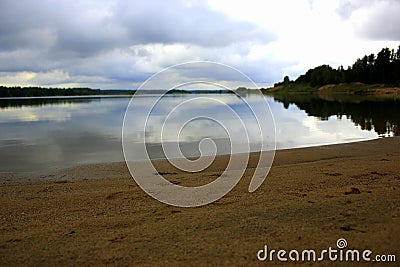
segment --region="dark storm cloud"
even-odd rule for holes
[[[360,33],[368,38],[375,40],[385,40],[400,41],[400,1],[388,1],[389,4],[384,7],[380,8],[373,12],[363,27],[359,29]]]
[[[342,18],[348,19],[352,19],[356,12],[360,11],[365,12],[366,16],[360,20],[360,18],[355,19],[356,28],[355,29],[356,33],[362,37],[373,40],[385,40],[400,41],[400,0],[344,0],[340,2],[337,12]]]
[[[80,56],[91,55],[102,50],[117,47],[121,44],[122,37],[112,21],[108,21],[107,11],[103,6],[100,10],[96,5],[96,2],[78,1],[25,1],[4,1],[0,10],[0,49],[4,51],[14,50],[22,48],[36,50],[40,49],[50,56]]]
[[[202,50],[202,55],[193,54],[192,59],[200,59],[215,60],[215,50],[223,51],[227,47],[241,47],[240,43],[267,43],[275,38],[274,34],[247,22],[237,21],[221,13],[209,9],[199,1],[113,1],[109,0],[97,1],[41,0],[2,0],[0,4],[0,72],[16,73],[24,71],[39,73],[45,73],[57,70],[72,75],[65,82],[74,82],[73,76],[92,77],[97,80],[101,77],[116,84],[120,81],[143,79],[161,67],[180,62],[164,53],[160,59],[159,50],[150,50],[147,46],[153,44],[168,45],[181,44],[185,47],[198,47],[194,51]],[[191,58],[186,54],[185,59]]]
[[[203,6],[187,6],[168,1],[162,1],[158,2],[150,2],[144,5],[132,5],[128,8],[124,5],[120,3],[116,9],[116,16],[118,16],[120,25],[125,28],[130,38],[139,43],[146,43],[150,42],[155,43],[190,43],[205,46],[222,46],[237,42],[248,40],[259,41],[267,41],[271,40],[271,34],[256,28],[252,24],[234,21],[229,17],[207,9]]]
[[[191,6],[179,1],[121,1],[117,2],[101,1],[2,1],[0,12],[0,50],[7,51],[22,48],[44,48],[53,44],[49,52],[60,53],[65,56],[90,56],[102,51],[132,45],[154,43],[160,43],[164,44],[179,43],[193,44],[203,46],[222,46],[245,40],[262,41],[271,40],[271,34],[256,28],[248,23],[234,21],[226,16],[208,9],[200,5]]]

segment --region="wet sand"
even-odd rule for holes
[[[247,171],[237,186],[223,198],[211,204],[196,208],[179,208],[163,204],[144,193],[131,177],[124,163],[116,163],[85,165],[44,174],[0,174],[0,221],[1,225],[0,246],[0,266],[32,265],[59,266],[139,265],[150,266],[170,265],[189,266],[220,265],[232,266],[281,264],[276,258],[273,262],[258,262],[256,254],[265,244],[270,249],[300,250],[313,249],[320,251],[329,247],[336,248],[336,241],[340,238],[346,238],[349,249],[370,249],[375,254],[396,254],[397,263],[386,263],[385,266],[395,266],[400,260],[400,138],[395,137],[355,143],[278,151],[271,172],[259,189],[252,193],[247,192],[251,174],[256,164],[257,154],[253,155]],[[221,157],[205,172],[189,176],[174,169],[165,162],[157,162],[157,169],[173,182],[184,185],[197,185],[206,183],[216,178],[226,165],[227,157]],[[342,266],[343,262],[332,263],[326,260],[321,265]],[[42,180],[29,182],[29,178]],[[12,181],[19,177],[18,184]]]

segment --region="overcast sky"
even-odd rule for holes
[[[382,47],[397,48],[400,44],[400,0],[334,0],[224,1],[183,1],[95,0],[91,1],[49,0],[0,0],[0,85],[32,85],[60,87],[125,88],[135,88],[156,72],[171,65],[196,60],[214,61],[230,65],[245,73],[261,87],[270,85],[288,75],[294,79],[310,68],[323,64],[329,64],[334,67],[351,65],[357,58],[370,53],[377,53]]]

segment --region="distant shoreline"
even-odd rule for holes
[[[14,86],[0,86],[0,98],[13,97],[40,97],[55,96],[83,96],[106,95],[132,95],[134,92],[134,90],[105,90],[86,88],[48,88],[33,86],[28,87]]]
[[[313,87],[305,83],[298,83],[290,82],[289,84],[260,89],[262,93],[266,95],[283,94],[308,94],[313,95],[317,94],[322,95],[341,94],[346,95],[369,96],[387,96],[400,97],[400,87],[381,84],[345,83],[335,84],[329,84],[317,87]],[[37,87],[8,87],[0,86],[0,99],[24,99],[47,98],[83,98],[106,97],[125,97],[135,95],[136,90],[107,90],[84,88],[71,88],[67,89],[57,88],[43,88],[39,87],[39,91],[33,92],[29,90],[36,90]],[[239,87],[238,89],[232,91],[226,90],[173,90],[168,92],[168,94],[230,94],[235,93],[242,95],[251,93],[256,89]],[[165,93],[165,90],[158,90],[147,90],[146,93],[151,94],[158,94]],[[4,93],[5,87],[8,91],[8,94]]]
[[[22,87],[18,86],[10,87],[0,85],[0,99],[30,98],[53,97],[93,97],[116,96],[130,96],[135,95],[138,91],[141,94],[207,94],[229,94],[234,93],[227,89],[203,90],[195,90],[174,89],[170,90],[160,89],[147,89],[139,91],[135,89],[130,90],[126,89],[102,89],[80,88],[55,88],[33,87]]]
[[[119,97],[117,98],[131,97],[131,95],[124,95],[120,94],[110,95],[105,94],[103,95],[99,94],[101,95],[80,95],[62,96],[64,95],[56,96],[31,96],[11,97],[0,97],[0,100],[15,100],[22,99],[20,100],[27,99],[72,99],[77,98],[75,99],[95,98],[112,98]]]
[[[261,90],[265,94],[294,94],[298,93],[303,94],[321,94],[325,95],[334,94],[342,94],[364,96],[362,95],[377,96],[382,96],[386,95],[389,96],[400,97],[400,86],[392,86],[381,84],[374,84],[352,83],[328,84],[326,85],[313,87],[308,84],[302,83],[290,83],[286,85],[281,85],[264,89]]]

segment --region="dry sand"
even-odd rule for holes
[[[6,180],[17,174],[1,174],[3,183],[0,187],[0,220],[1,224],[0,247],[0,266],[41,265],[55,266],[66,265],[116,265],[120,266],[133,265],[157,266],[162,265],[229,265],[235,266],[280,264],[276,259],[272,262],[258,262],[256,253],[266,245],[271,249],[299,250],[310,249],[320,251],[329,247],[336,248],[336,239],[343,238],[347,239],[349,249],[370,249],[375,254],[396,254],[397,263],[386,263],[385,266],[397,266],[400,260],[400,138],[386,138],[373,141],[290,150],[278,151],[272,170],[263,185],[252,194],[247,191],[251,173],[258,155],[252,155],[253,159],[244,177],[232,191],[217,202],[198,208],[179,208],[163,204],[145,194],[130,176],[124,163],[86,165],[41,175],[35,178],[48,181],[12,183]],[[158,171],[176,183],[191,185],[205,183],[217,177],[226,164],[226,158],[221,157],[205,173],[189,176],[181,173],[162,162],[158,162]],[[344,262],[325,261],[317,265],[342,266]]]

